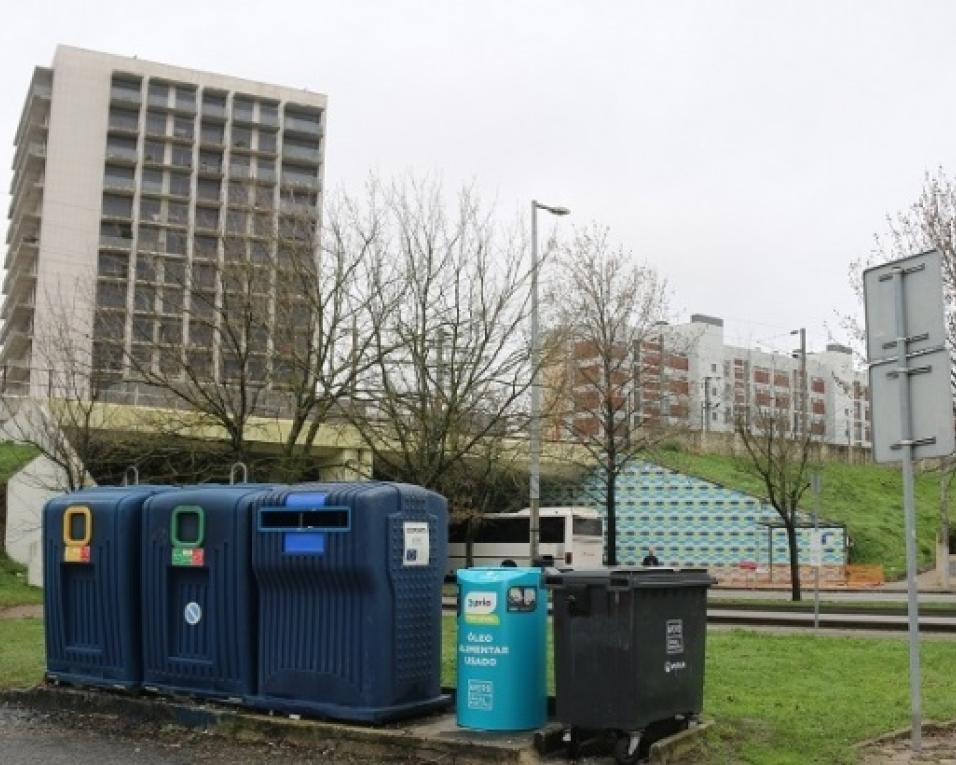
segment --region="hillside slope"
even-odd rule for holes
[[[824,466],[820,515],[828,519],[845,523],[854,542],[850,563],[883,564],[887,579],[901,578],[905,572],[905,557],[902,506],[902,482],[899,468],[873,465],[849,465],[837,462],[829,462]],[[693,454],[681,451],[664,451],[652,455],[652,460],[664,466],[722,484],[727,487],[763,497],[766,493],[761,481],[746,472],[738,458],[714,454]],[[917,513],[918,555],[921,569],[934,564],[939,505],[939,477],[934,472],[916,476],[915,491]],[[812,496],[808,490],[800,506],[808,511],[812,509]],[[951,495],[950,512],[952,518],[953,500]]]

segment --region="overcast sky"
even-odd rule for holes
[[[584,2],[442,1],[242,2],[40,2],[5,3],[0,33],[0,134],[12,139],[33,65],[49,65],[57,42],[319,91],[329,95],[326,185],[356,189],[371,169],[382,175],[439,171],[449,186],[472,181],[508,220],[524,213],[531,198],[572,208],[557,230],[595,220],[608,224],[618,240],[669,278],[679,317],[698,311],[726,318],[729,338],[788,349],[790,328],[808,326],[811,351],[822,347],[835,314],[856,308],[846,279],[849,259],[867,252],[886,215],[914,200],[926,170],[941,166],[956,172],[955,3],[915,1],[801,2]],[[0,146],[1,167],[8,169],[13,148]]]

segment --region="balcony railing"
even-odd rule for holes
[[[141,102],[141,90],[130,87],[115,85],[111,86],[111,100],[119,102],[139,105]]]
[[[285,143],[282,150],[283,157],[318,164],[320,160],[320,152],[318,148],[306,147]]]
[[[283,187],[297,189],[304,189],[314,191],[319,190],[319,182],[317,178],[309,178],[301,176],[291,176],[283,174],[281,183]]]
[[[100,246],[102,247],[127,250],[131,249],[132,243],[132,239],[118,236],[101,234],[99,238]]]
[[[112,178],[108,176],[104,180],[104,189],[111,191],[135,191],[135,183],[134,179],[128,178]]]
[[[321,134],[321,124],[317,117],[314,121],[309,119],[288,115],[286,115],[284,123],[286,130],[295,131],[317,136]]]
[[[137,153],[135,149],[123,149],[115,147],[107,147],[106,154],[106,158],[109,160],[118,160],[122,161],[135,162],[137,158]]]

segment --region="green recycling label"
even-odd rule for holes
[[[202,566],[204,563],[204,552],[203,548],[194,548],[174,547],[172,550],[172,557],[171,562],[173,566]]]

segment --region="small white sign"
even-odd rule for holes
[[[819,530],[810,530],[809,559],[809,565],[816,567],[822,566],[823,548],[822,539],[823,533]]]
[[[195,626],[201,620],[202,612],[200,605],[195,602],[188,602],[184,609],[184,620],[191,626]]]
[[[404,533],[403,566],[428,566],[430,561],[429,529],[427,522],[405,522],[403,526]]]

